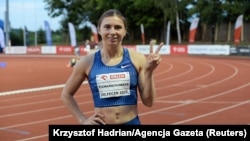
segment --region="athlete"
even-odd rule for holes
[[[153,73],[161,61],[159,52],[164,43],[159,45],[155,52],[153,52],[153,42],[150,42],[150,54],[146,57],[145,55],[132,50],[129,50],[122,46],[122,42],[127,32],[127,26],[125,17],[116,9],[110,9],[102,14],[98,22],[98,32],[102,39],[102,47],[95,52],[81,57],[81,58],[75,66],[72,73],[68,79],[65,86],[62,91],[61,97],[66,106],[77,120],[80,124],[93,125],[114,125],[112,124],[121,125],[140,125],[141,123],[138,113],[138,103],[139,95],[143,104],[148,107],[154,106],[153,105],[156,95]],[[81,111],[77,102],[74,97],[75,94],[81,85],[87,78],[87,80],[91,89],[94,106],[94,112],[92,115],[88,116]]]

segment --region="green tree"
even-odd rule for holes
[[[74,24],[76,29],[77,39],[79,42],[90,37],[91,33],[89,28],[84,27],[84,22],[89,21],[96,25],[99,18],[104,11],[113,8],[120,10],[127,19],[128,25],[128,35],[125,39],[125,43],[137,43],[141,39],[140,26],[143,23],[146,39],[155,38],[161,40],[166,39],[166,29],[167,21],[171,21],[171,40],[177,40],[180,44],[184,38],[188,36],[190,24],[188,20],[191,17],[195,15],[200,18],[199,26],[203,29],[197,33],[201,34],[200,40],[205,41],[211,40],[217,41],[220,24],[226,22],[230,23],[229,31],[231,28],[231,23],[234,22],[239,14],[244,14],[244,20],[250,20],[250,0],[177,0],[62,0],[44,0],[49,16],[54,17],[62,16],[60,32],[64,42],[69,42],[68,25],[68,21]],[[193,8],[189,9],[185,8],[192,3]],[[228,41],[231,34],[228,30]]]
[[[52,1],[48,0],[44,0],[47,4],[47,8],[48,12],[51,17],[55,17],[63,15],[63,18],[61,22],[63,32],[67,35],[68,33],[68,26],[67,24],[70,20],[76,27],[76,32],[82,31],[84,30],[79,28],[84,24],[85,21],[89,21],[96,25],[99,18],[104,11],[113,8],[117,9],[123,12],[124,16],[128,19],[128,38],[131,42],[135,37],[140,37],[140,25],[142,21],[145,24],[150,28],[154,25],[159,31],[159,24],[162,20],[160,10],[156,9],[152,3],[152,0],[145,0],[150,2],[140,1],[145,4],[146,9],[141,6],[139,6],[137,1],[131,0],[124,1],[110,0],[72,0],[64,1],[56,0]],[[144,14],[149,11],[155,11],[148,14]],[[82,39],[77,39],[80,40]]]
[[[45,44],[46,43],[46,39],[45,32],[42,28],[38,28],[40,29],[37,31],[37,43],[40,44]]]
[[[17,29],[15,29],[11,30],[10,34],[10,38],[11,44],[12,46],[16,46],[23,45],[23,29],[21,28]]]

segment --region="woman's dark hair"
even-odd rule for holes
[[[100,28],[100,26],[104,18],[108,17],[115,16],[119,17],[124,23],[125,29],[127,29],[127,23],[126,19],[119,10],[115,9],[110,9],[106,11],[101,15],[101,16],[98,21],[98,28]]]

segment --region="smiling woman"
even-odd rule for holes
[[[126,18],[116,9],[110,9],[102,14],[98,22],[98,32],[102,39],[102,48],[95,52],[82,57],[74,67],[71,75],[68,79],[62,93],[62,99],[66,106],[74,116],[78,120],[80,124],[101,125],[110,124],[119,124],[128,125],[135,124],[140,125],[141,123],[138,114],[137,104],[138,96],[139,95],[144,105],[150,107],[153,105],[155,98],[155,87],[154,83],[153,72],[159,64],[161,59],[159,52],[164,43],[160,44],[156,52],[153,52],[153,42],[150,43],[150,53],[147,59],[144,55],[133,50],[129,50],[123,47],[122,42],[127,32]],[[88,80],[92,93],[92,97],[94,102],[95,110],[94,114],[89,117],[85,116],[81,111],[77,103],[73,97],[80,86],[85,79]],[[139,94],[137,93],[137,89],[139,90]]]

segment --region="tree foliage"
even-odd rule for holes
[[[180,30],[181,37],[187,40],[187,35],[188,37],[190,23],[189,21],[190,17],[196,16],[200,18],[201,25],[217,25],[221,23],[229,22],[230,23],[235,21],[240,14],[244,14],[244,21],[249,22],[250,20],[250,0],[44,0],[49,17],[62,17],[60,22],[61,28],[55,33],[59,33],[63,37],[62,41],[68,41],[68,21],[74,24],[76,29],[78,41],[82,41],[86,39],[91,35],[91,30],[84,26],[85,22],[89,21],[96,25],[99,18],[104,11],[113,8],[121,11],[127,19],[128,25],[128,38],[126,38],[126,42],[133,43],[141,39],[140,26],[143,23],[146,39],[146,41],[153,37],[159,40],[166,39],[166,26],[168,21],[171,21],[171,40],[177,40],[178,36],[176,31]],[[188,8],[191,4],[192,8]]]

